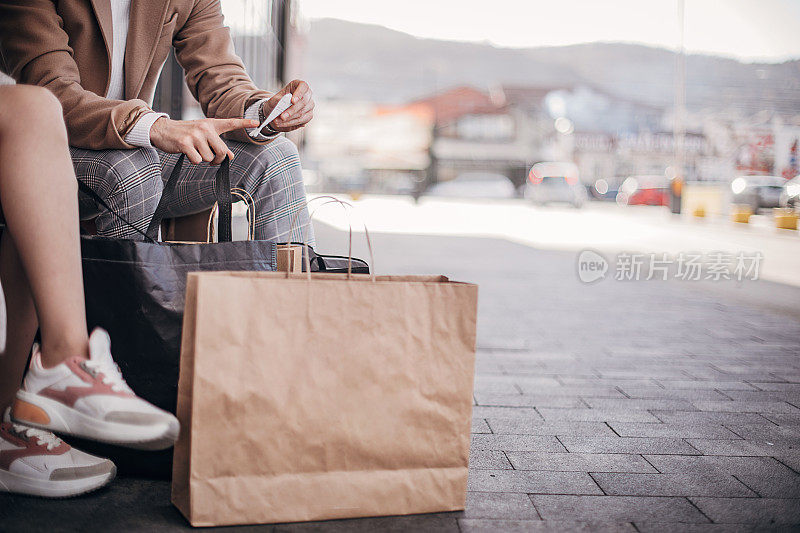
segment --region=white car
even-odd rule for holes
[[[783,190],[780,197],[780,203],[781,207],[789,208],[800,209],[800,174],[792,179],[785,183]]]
[[[516,190],[512,182],[504,176],[480,173],[466,173],[459,176],[455,179],[437,183],[425,192],[425,196],[461,198],[473,198],[498,199],[515,198]]]
[[[549,203],[567,203],[577,208],[582,207],[588,196],[585,187],[580,183],[578,169],[574,163],[562,162],[542,162],[536,164],[531,168],[525,188],[524,196],[536,204],[543,205]]]
[[[780,203],[781,194],[787,181],[785,178],[779,176],[747,175],[749,176],[739,176],[732,180],[731,184],[731,188],[733,203],[751,205],[753,212],[757,212],[759,208],[770,208],[779,207]]]

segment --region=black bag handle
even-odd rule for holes
[[[232,198],[230,182],[229,169],[230,163],[227,156],[221,164],[216,176],[216,193],[218,208],[218,242],[232,242]]]
[[[91,188],[77,179],[79,190],[88,196],[99,205],[104,208],[131,228],[144,237],[147,242],[155,242],[153,239],[139,229],[124,217],[115,211]]]
[[[146,233],[151,239],[155,240],[162,221],[167,210],[167,206],[173,197],[185,158],[185,154],[181,154],[174,167],[168,179],[163,188],[161,197],[152,218],[150,223],[147,228]]]
[[[165,185],[160,199],[147,230],[143,232],[109,206],[94,190],[78,180],[79,190],[84,193],[128,226],[144,237],[146,241],[151,243],[156,242],[159,228],[166,213],[168,204],[174,196],[183,163],[185,159],[185,154],[181,154]],[[226,156],[215,176],[216,185],[215,190],[219,211],[218,224],[219,242],[230,242],[232,238],[232,196],[230,191],[229,160]]]
[[[218,242],[230,242],[232,238],[232,197],[230,189],[230,180],[229,171],[230,163],[227,156],[220,165],[215,177],[215,191],[218,208]],[[174,196],[183,163],[185,159],[185,154],[181,154],[163,190],[161,198],[146,232],[151,239],[155,240],[159,228],[167,210],[167,206]]]

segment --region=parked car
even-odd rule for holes
[[[779,202],[782,207],[788,207],[796,209],[800,209],[800,175],[799,175],[785,183],[780,198]]]
[[[751,206],[754,213],[760,208],[773,208],[779,206],[781,195],[787,182],[785,178],[778,176],[752,175],[750,176],[738,176],[731,182],[732,202],[738,204],[746,204]]]
[[[437,183],[431,187],[424,193],[427,196],[461,198],[475,198],[498,199],[514,198],[516,194],[516,189],[513,183],[505,176],[485,173],[465,173],[452,180]]]
[[[665,176],[661,175],[638,175],[627,177],[620,187],[619,191],[616,198],[618,204],[623,205],[634,205],[669,206],[669,185]]]
[[[589,193],[591,197],[597,200],[614,201],[619,191],[619,185],[623,180],[620,178],[615,177],[607,179],[603,178],[596,180],[594,184],[589,189]]]
[[[587,198],[586,188],[580,184],[578,169],[574,163],[562,162],[541,162],[534,165],[530,170],[524,192],[524,197],[539,205],[550,203],[567,203],[577,208],[582,207]]]

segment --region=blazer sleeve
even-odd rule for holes
[[[20,83],[37,85],[47,88],[55,94],[62,106],[70,144],[77,147],[93,149],[126,149],[135,147],[125,142],[124,138],[142,114],[151,111],[145,101],[139,100],[124,101],[107,99],[82,88],[79,71],[60,18],[55,9],[54,0],[0,0],[0,52],[4,69]]]
[[[178,62],[185,70],[187,85],[192,95],[198,100],[205,115],[210,118],[243,118],[247,107],[260,100],[271,97],[271,93],[258,89],[248,75],[240,58],[236,55],[229,28],[225,26],[219,0],[196,0],[189,17],[174,37],[173,42]],[[273,139],[254,140],[243,130],[238,130],[224,135],[234,140],[264,145]]]

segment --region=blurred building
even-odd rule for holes
[[[800,126],[787,125],[778,120],[773,120],[766,124],[755,124],[748,127],[729,127],[727,132],[730,137],[735,148],[735,164],[737,173],[781,175],[788,179],[795,177],[799,173],[797,157],[798,143],[800,143]]]
[[[532,121],[527,118],[522,110],[508,105],[502,91],[494,91],[488,94],[470,87],[459,87],[395,108],[394,113],[416,113],[426,118],[431,128],[430,163],[426,175],[427,185],[448,181],[465,174],[504,175],[517,186],[523,183],[533,157],[532,150],[541,145],[541,139]]]
[[[640,175],[672,177],[676,150],[672,126],[672,110],[613,96],[585,85],[569,87],[501,86],[485,92],[471,87],[456,87],[401,105],[383,106],[369,102],[330,101],[319,103],[314,121],[307,129],[305,155],[310,166],[318,171],[318,187],[328,190],[354,190],[378,192],[420,192],[436,184],[470,176],[504,176],[521,192],[531,166],[540,161],[568,161],[578,165],[581,182],[588,187],[603,178],[610,187],[617,187],[629,176]],[[764,173],[792,172],[797,165],[797,148],[791,149],[800,138],[800,127],[784,125],[772,116],[743,121],[715,114],[690,116],[684,140],[685,176],[688,180],[727,181],[742,170]]]
[[[576,131],[574,135],[573,152],[572,160],[579,166],[583,182],[588,185],[601,178],[606,180],[613,185],[631,175],[666,175],[674,162],[675,147],[673,133],[668,131],[614,134]],[[699,176],[713,171],[720,162],[707,142],[704,134],[694,133],[687,133],[684,141],[687,175],[690,179],[695,179]]]
[[[330,191],[359,190],[378,192],[418,192],[438,182],[452,180],[460,175],[477,173],[500,175],[510,178],[518,185],[523,183],[532,160],[531,146],[541,146],[541,140],[520,111],[506,105],[501,94],[490,95],[469,87],[460,87],[403,105],[385,106],[363,102],[330,101],[319,103],[314,120],[305,133],[307,166],[317,171],[321,187]]]
[[[582,182],[588,186],[600,178],[611,179],[636,174],[665,175],[674,159],[674,140],[671,131],[662,127],[668,118],[664,109],[612,96],[582,84],[572,87],[543,87],[503,86],[487,93],[465,88],[455,89],[408,105],[412,109],[427,106],[431,120],[435,125],[432,147],[431,183],[452,179],[465,172],[478,169],[503,174],[519,188],[525,183],[528,171],[534,163],[546,160],[575,162],[578,166]],[[703,133],[687,133],[685,144],[687,164],[695,175],[702,169],[714,168],[718,162]]]
[[[374,103],[333,100],[317,103],[314,120],[305,130],[304,143],[304,167],[314,174],[316,178],[311,184],[314,188],[334,192],[365,191],[389,193],[410,193],[416,189],[425,176],[430,163],[429,152],[432,136],[431,125],[425,116],[414,111],[402,112],[390,112]]]
[[[231,29],[236,52],[242,59],[250,76],[258,87],[268,90],[276,90],[288,79],[287,72],[292,29],[292,0],[222,0],[222,9],[226,23]],[[202,118],[202,110],[186,88],[183,71],[172,53],[163,69],[156,91],[154,101],[154,109],[168,113],[174,119],[189,119]]]

